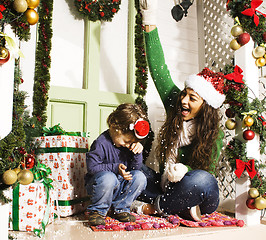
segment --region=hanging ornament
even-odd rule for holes
[[[235,51],[236,50],[238,50],[241,46],[236,39],[233,39],[230,43],[230,45],[229,45],[231,49]]]
[[[18,168],[13,169],[13,171],[15,171],[17,175],[21,170],[22,169],[18,167]]]
[[[231,35],[235,37],[236,37],[243,33],[243,29],[240,25],[236,25],[232,27],[231,31]]]
[[[14,0],[13,4],[13,8],[16,9],[14,10],[20,13],[22,13],[26,11],[28,7],[27,1],[25,0]]]
[[[245,130],[243,133],[243,138],[246,140],[252,140],[255,136],[255,134],[252,130],[248,129],[249,130]]]
[[[34,167],[35,163],[35,159],[33,155],[29,154],[27,154],[27,156],[25,158],[25,167],[28,169],[30,169]]]
[[[256,209],[261,210],[265,208],[266,208],[266,199],[262,197],[257,197],[255,200],[254,204],[256,208]]]
[[[7,62],[10,58],[10,52],[4,47],[0,47],[0,66]]]
[[[255,205],[254,202],[255,204],[255,199],[253,198],[249,198],[248,200],[247,198],[246,205],[249,209],[256,209]]]
[[[228,118],[232,118],[236,115],[235,114],[229,107],[228,109],[226,109],[225,113]]]
[[[0,47],[0,59],[3,59],[7,58],[9,53],[8,49],[4,47]]]
[[[259,197],[260,194],[259,193],[258,189],[254,188],[250,188],[248,192],[248,194],[251,198],[255,198]]]
[[[229,130],[234,130],[236,127],[236,122],[232,119],[228,119],[225,123],[226,128]]]
[[[34,9],[34,8],[38,7],[38,6],[40,2],[40,0],[27,0],[28,8]]]
[[[31,25],[33,25],[37,23],[39,19],[39,16],[37,12],[33,9],[28,9],[25,13],[26,18],[28,23]]]
[[[261,57],[257,59],[256,60],[255,62],[256,66],[261,67],[265,66],[266,64],[266,59],[262,57]]]
[[[21,171],[20,171],[18,175],[18,181],[21,182],[19,183],[23,185],[27,185],[29,184],[33,181],[34,177],[32,172],[29,170],[25,169]]]
[[[250,41],[250,37],[249,33],[245,33],[247,32],[243,33],[239,35],[237,40],[240,45],[242,46],[246,44]]]
[[[254,58],[259,58],[264,56],[265,52],[265,47],[261,46],[257,46],[254,50],[253,48],[252,54]]]
[[[10,170],[5,171],[3,175],[2,174],[2,179],[3,183],[7,184],[5,185],[10,185],[14,184],[17,180],[17,175],[15,171],[10,169]]]
[[[253,125],[254,121],[252,117],[251,116],[247,116],[244,118],[244,122],[245,126],[249,127]]]

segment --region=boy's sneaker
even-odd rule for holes
[[[89,225],[94,226],[100,225],[104,225],[106,224],[105,219],[105,217],[101,215],[96,211],[91,211],[90,213],[89,211],[88,217]]]
[[[112,217],[116,219],[121,222],[135,222],[136,220],[135,216],[134,216],[131,214],[127,212],[122,212],[120,213],[114,213]]]
[[[177,214],[182,218],[186,220],[195,221],[199,221],[203,220],[201,218],[201,214],[200,209],[198,205],[197,205],[193,207],[192,207],[188,210],[182,211],[181,213]]]

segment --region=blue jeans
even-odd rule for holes
[[[217,208],[219,203],[219,191],[217,181],[214,176],[207,172],[202,170],[197,170],[189,171],[180,182],[174,183],[170,183],[165,193],[163,193],[160,187],[160,175],[151,169],[146,166],[143,166],[142,171],[146,175],[147,179],[147,186],[146,188],[137,199],[150,203],[154,203],[155,199],[160,196],[158,203],[160,208],[164,213],[169,214],[177,214],[187,210],[194,206],[199,205],[202,214],[210,213],[214,212]]]
[[[91,195],[91,204],[86,208],[90,211],[96,211],[105,216],[111,206],[112,206],[115,213],[126,212],[130,212],[130,207],[132,203],[146,187],[147,182],[145,175],[141,171],[137,170],[133,170],[129,172],[132,174],[132,180],[124,180],[122,176],[106,171],[100,172],[91,177],[86,184],[86,188],[89,195]]]

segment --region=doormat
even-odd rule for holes
[[[175,215],[179,220],[180,224],[190,227],[222,227],[235,226],[242,227],[244,226],[244,222],[243,220],[239,220],[235,218],[233,218],[218,212],[213,212],[212,214],[208,214],[202,215],[202,221],[198,222],[186,220],[179,217],[180,216]]]
[[[136,222],[120,222],[117,220],[107,216],[106,219],[106,225],[90,226],[93,231],[129,231],[146,230],[167,229],[173,229],[178,227],[180,223],[178,217],[176,216],[171,216],[171,218],[163,218],[154,216],[144,215],[139,215],[135,213],[130,213],[136,217]]]

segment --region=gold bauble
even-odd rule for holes
[[[27,1],[25,0],[15,0],[13,3],[13,7],[15,10],[16,11],[20,13],[22,13],[26,11],[28,7]]]
[[[39,16],[37,12],[33,9],[28,9],[25,13],[25,15],[29,24],[32,25],[36,24],[38,22],[39,18]]]
[[[239,25],[234,26],[231,30],[231,35],[235,37],[236,37],[243,33],[243,28]]]
[[[10,169],[10,170],[5,171],[3,175],[2,174],[2,179],[3,183],[7,184],[5,185],[10,185],[14,184],[17,180],[17,175],[15,171]]]
[[[38,6],[40,2],[40,0],[27,0],[28,8],[34,9],[34,8],[38,7]]]
[[[244,122],[245,126],[249,127],[253,125],[254,121],[252,117],[250,116],[248,116],[244,118]]]
[[[254,49],[253,48],[252,54],[254,58],[259,58],[264,56],[265,52],[265,47],[259,46],[257,47]]]
[[[8,57],[8,49],[7,49],[4,47],[0,47],[0,59],[4,59]]]
[[[256,198],[260,195],[258,190],[255,188],[250,188],[248,192],[249,196],[252,198]]]
[[[242,46],[236,41],[238,40],[234,39],[230,42],[230,45],[229,45],[232,50],[237,50]]]
[[[228,119],[225,123],[225,125],[228,130],[232,130],[236,128],[236,122],[232,119]]]
[[[34,177],[32,172],[29,170],[25,169],[21,171],[20,171],[18,175],[18,181],[21,182],[19,183],[23,185],[27,185],[29,184],[33,181]]]
[[[266,199],[262,197],[257,197],[255,200],[254,204],[257,209],[261,210],[265,208],[266,208]]]
[[[261,67],[265,66],[266,64],[266,59],[262,57],[257,59],[256,60],[255,62],[256,66]]]

